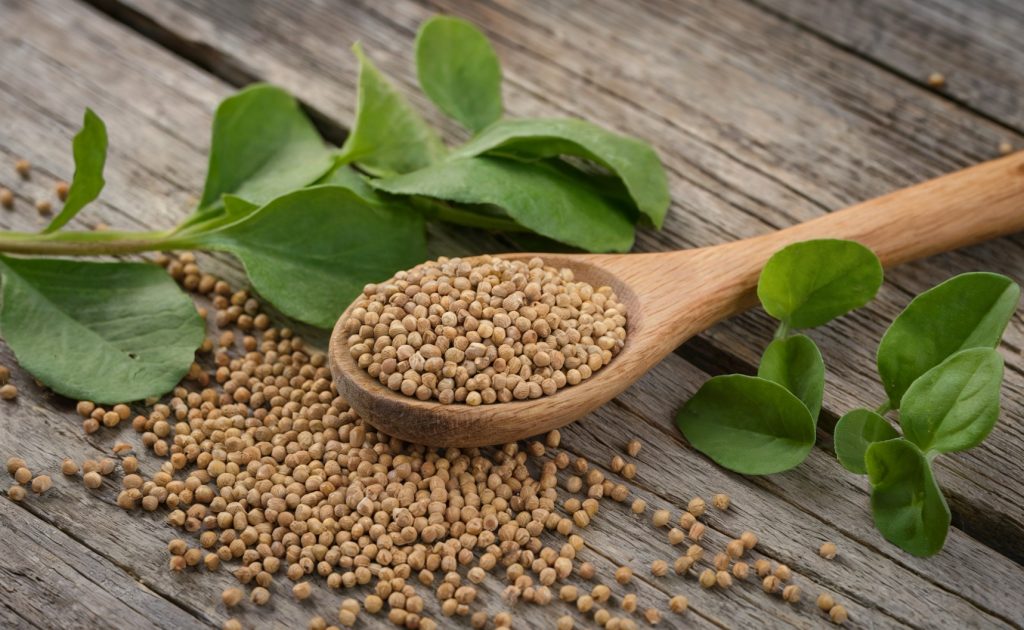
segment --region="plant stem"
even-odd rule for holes
[[[59,232],[48,234],[17,232],[0,232],[0,252],[35,255],[78,256],[116,255],[177,248],[182,244],[179,239],[171,239],[171,232],[165,231],[136,232],[114,231],[101,231],[99,232]]]
[[[773,338],[777,340],[780,339],[784,339],[788,336],[789,332],[789,325],[785,322],[780,322],[778,327]]]

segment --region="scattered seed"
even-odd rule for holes
[[[59,181],[55,183],[54,189],[55,193],[62,202],[66,201],[70,187],[68,182],[63,181]]]
[[[836,624],[844,624],[848,619],[848,614],[846,609],[842,604],[837,604],[829,610],[829,615],[832,622]]]
[[[574,626],[574,621],[572,617],[568,615],[564,615],[559,617],[556,623],[556,630],[573,630]]]
[[[92,471],[84,474],[83,477],[83,482],[86,487],[90,489],[98,489],[102,484],[102,477],[97,471]]]
[[[233,607],[239,604],[244,596],[242,591],[234,586],[223,591],[221,595],[222,602],[228,607]]]
[[[28,467],[25,460],[19,457],[10,457],[6,462],[6,468],[8,473],[12,475],[20,468]]]
[[[615,579],[619,584],[624,585],[630,582],[633,574],[632,569],[626,566],[620,566],[615,572]]]
[[[52,204],[49,200],[43,199],[39,199],[34,204],[37,211],[40,215],[49,215],[52,211]]]
[[[696,541],[700,541],[702,538],[706,530],[706,526],[702,523],[696,521],[690,528],[688,535],[691,540]]]
[[[265,605],[270,600],[270,592],[265,587],[257,586],[252,591],[250,595],[250,601],[257,606]]]
[[[706,510],[706,504],[703,498],[695,497],[689,501],[687,511],[697,518],[703,516]]]
[[[712,499],[712,503],[716,509],[724,511],[729,509],[730,505],[730,498],[728,494],[721,493],[719,494],[715,494]]]
[[[999,154],[1004,156],[1012,153],[1014,149],[1012,143],[1006,140],[1002,140],[998,145],[998,150]],[[2,191],[0,191],[0,201],[2,201]]]
[[[740,539],[743,543],[744,547],[749,550],[754,548],[758,542],[758,538],[753,532],[745,531],[741,534]]]
[[[773,575],[779,579],[780,581],[785,582],[791,579],[792,572],[788,566],[784,564],[780,564],[774,569]]]
[[[705,569],[700,573],[699,580],[700,586],[706,589],[711,588],[717,584],[716,572],[712,569]]]
[[[933,72],[928,76],[927,81],[928,85],[933,88],[938,89],[945,87],[946,83],[946,77],[941,73],[937,72]]]
[[[671,611],[678,614],[685,613],[688,609],[688,600],[686,596],[682,595],[674,595],[669,602],[669,606]]]
[[[674,569],[677,575],[683,575],[687,573],[693,565],[695,561],[692,557],[686,555],[678,557],[674,563]]]
[[[668,510],[663,509],[659,509],[654,512],[652,518],[652,522],[655,527],[664,527],[668,523],[670,518],[670,514]]]
[[[225,620],[222,626],[222,630],[242,630],[243,626],[242,626],[241,622],[233,618]]]
[[[631,505],[631,511],[635,514],[642,514],[646,509],[646,501],[638,498],[633,501]]]
[[[658,624],[661,620],[661,614],[659,610],[655,608],[647,608],[644,612],[644,617],[650,625],[654,625]]]
[[[32,480],[31,487],[32,491],[37,494],[42,494],[49,490],[52,486],[52,479],[46,475],[39,475]]]
[[[716,579],[717,585],[721,588],[729,588],[732,584],[732,578],[729,572],[724,570],[719,570],[716,574]]]
[[[732,573],[734,577],[740,580],[746,580],[749,574],[750,569],[748,564],[744,562],[740,561],[735,563],[732,569]]]
[[[667,536],[669,544],[674,545],[678,545],[684,542],[686,535],[681,529],[677,528],[671,528],[669,531]]]
[[[820,593],[816,600],[816,604],[820,610],[826,613],[830,611],[835,604],[834,598],[830,594],[826,593]]]
[[[825,542],[820,546],[819,551],[819,555],[827,560],[831,560],[835,558],[837,554],[837,547],[834,543],[830,542]]]
[[[666,575],[668,570],[668,566],[665,560],[654,560],[651,565],[651,572],[654,576],[659,577]]]
[[[756,560],[754,566],[756,572],[758,576],[763,578],[771,573],[771,565],[770,561],[764,558],[759,558],[761,559]]]
[[[11,190],[0,186],[0,205],[7,209],[13,208],[14,200],[14,196]]]
[[[23,178],[28,178],[30,174],[31,170],[31,163],[26,159],[18,159],[15,163],[15,169],[18,174]]]
[[[783,599],[789,603],[798,603],[801,596],[801,591],[800,587],[794,584],[789,584],[783,590]]]
[[[311,593],[311,588],[309,582],[298,582],[292,588],[293,596],[300,601],[308,598]]]
[[[746,550],[746,547],[744,543],[741,539],[737,539],[730,541],[727,545],[727,553],[730,558],[739,558],[743,556]]]
[[[624,595],[621,602],[621,608],[625,611],[629,613],[633,613],[637,609],[638,601],[637,595],[634,593],[629,593]]]
[[[8,490],[7,495],[12,501],[19,502],[23,500],[26,496],[26,492],[24,488],[20,485],[16,484],[12,484]]]
[[[767,593],[773,593],[779,590],[781,583],[779,579],[773,575],[768,575],[763,579],[762,584],[763,590]]]
[[[23,485],[28,484],[31,480],[33,476],[30,470],[26,467],[21,467],[15,471],[13,476],[16,482]]]
[[[726,554],[720,553],[716,554],[713,560],[713,565],[716,569],[720,571],[725,570],[729,567],[730,561],[730,557]]]
[[[641,450],[642,444],[639,440],[634,438],[629,441],[626,446],[626,450],[627,454],[631,457],[636,457]]]
[[[15,400],[18,394],[17,387],[11,383],[0,386],[0,399],[7,401],[11,401]]]

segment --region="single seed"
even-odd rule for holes
[[[239,604],[244,596],[242,591],[234,586],[223,591],[221,595],[222,602],[228,607],[233,607]]]
[[[642,514],[646,509],[646,501],[638,498],[633,501],[631,505],[631,511],[635,514]]]
[[[799,602],[801,595],[801,591],[800,587],[794,584],[786,586],[783,590],[783,599],[789,603],[795,603]]]
[[[728,494],[721,493],[719,494],[715,494],[712,498],[712,503],[716,509],[724,511],[729,509],[730,505],[730,498]]]
[[[62,462],[61,466],[61,470],[62,474],[69,476],[77,475],[79,471],[78,465],[70,458],[65,458]]]
[[[38,213],[42,215],[49,215],[52,211],[52,203],[48,200],[44,199],[40,199],[35,202],[35,207]]]
[[[727,554],[732,558],[739,558],[743,556],[746,550],[744,542],[740,539],[731,540],[727,545]]]
[[[660,611],[655,608],[647,608],[644,612],[644,617],[650,625],[655,625],[659,623],[661,619],[661,615]]]
[[[10,457],[6,462],[6,468],[8,473],[12,475],[20,468],[27,467],[25,460],[19,457]]]
[[[687,511],[695,517],[699,517],[703,516],[706,510],[706,504],[703,498],[695,497],[689,501]]]
[[[24,488],[20,485],[16,484],[12,484],[8,490],[7,495],[12,501],[19,502],[23,500],[26,496],[26,492]]]
[[[233,618],[225,620],[222,626],[222,630],[242,630],[243,626],[242,626],[241,622]]]
[[[754,566],[756,572],[758,576],[763,578],[771,573],[771,565],[770,561],[764,558],[759,558],[761,559],[756,560]]]
[[[829,615],[832,622],[836,624],[844,624],[848,619],[848,614],[846,609],[842,604],[837,604],[829,610]]]
[[[669,603],[670,610],[675,613],[680,614],[685,613],[688,609],[688,598],[683,595],[676,595],[670,598]]]
[[[740,539],[743,543],[744,547],[749,550],[754,548],[757,544],[758,538],[753,532],[745,531],[741,534]]]
[[[717,582],[716,573],[713,569],[704,569],[699,576],[699,582],[702,588],[708,589],[716,585]]]
[[[688,534],[691,540],[696,541],[700,541],[702,538],[706,530],[705,524],[699,522],[695,522],[691,527]]]
[[[52,487],[52,479],[46,475],[39,475],[32,480],[31,487],[32,491],[37,494],[42,494],[47,491]]]
[[[377,614],[381,609],[383,605],[383,600],[378,596],[374,594],[369,594],[364,601],[363,606],[366,611],[371,614]]]
[[[779,564],[774,570],[773,575],[783,582],[788,581],[791,577],[792,573],[790,569],[787,565],[783,564]]]
[[[687,573],[694,564],[694,559],[688,556],[679,556],[674,563],[674,569],[677,575],[682,575]]]
[[[729,572],[724,570],[719,570],[716,574],[716,579],[717,585],[721,588],[729,588],[732,584],[732,578]]]
[[[720,553],[716,554],[713,560],[713,564],[716,569],[720,571],[725,570],[729,567],[730,561],[730,557],[726,554]]]
[[[677,528],[671,528],[668,533],[668,542],[672,545],[677,545],[682,543],[685,539],[685,533],[681,529]]]
[[[630,439],[626,446],[626,450],[627,454],[631,457],[636,457],[640,451],[642,446],[641,442],[637,439]]]
[[[622,469],[621,474],[625,479],[635,479],[637,472],[637,468],[636,464],[630,462],[626,463]]]
[[[668,570],[668,566],[665,560],[654,560],[651,565],[651,572],[654,576],[659,577],[666,575]]]
[[[18,159],[15,163],[15,169],[18,174],[23,178],[27,178],[30,174],[31,168],[31,163],[26,159]]]
[[[86,487],[90,489],[98,489],[102,484],[102,477],[97,471],[92,471],[84,474],[83,477],[83,482]]]
[[[998,147],[998,151],[1000,155],[1008,155],[1014,151],[1013,146],[1010,141],[1004,140],[999,143]],[[2,191],[0,191],[0,201],[2,201]]]
[[[58,181],[54,187],[55,193],[62,202],[66,200],[70,187],[68,183],[64,181]]]
[[[609,598],[611,594],[610,588],[607,585],[599,584],[594,586],[591,592],[591,596],[595,602],[602,603],[606,602]]]
[[[652,518],[652,522],[655,527],[664,527],[668,522],[670,518],[670,514],[668,510],[660,509],[654,512]]]
[[[261,586],[257,586],[252,591],[250,595],[250,599],[252,603],[258,606],[266,605],[270,598],[270,592],[265,588]]]
[[[0,205],[7,209],[12,209],[14,202],[14,197],[13,193],[8,189],[0,186]]]
[[[930,87],[938,89],[943,88],[946,84],[946,80],[945,76],[941,73],[937,72],[933,72],[927,77],[927,82]]]
[[[624,585],[630,582],[633,574],[632,569],[626,566],[620,566],[615,572],[615,579],[619,584]]]
[[[573,630],[574,626],[574,621],[572,617],[568,615],[562,615],[556,622],[556,630]]]
[[[17,398],[18,392],[17,387],[11,383],[0,386],[0,399],[7,401],[12,401]]]
[[[781,582],[778,578],[773,575],[768,575],[763,579],[762,584],[763,589],[765,592],[770,594],[775,592],[780,588]]]
[[[637,607],[638,601],[636,593],[629,593],[624,595],[621,601],[621,607],[625,612],[631,613],[635,611]]]
[[[819,555],[823,558],[830,560],[834,559],[837,554],[837,547],[834,543],[830,542],[825,542],[820,546],[819,551]]]
[[[826,593],[822,593],[817,597],[816,604],[819,609],[826,613],[830,611],[835,604],[834,598],[830,594]]]
[[[23,485],[29,483],[31,480],[33,475],[29,469],[25,467],[21,467],[15,471],[13,476],[16,482]]]
[[[749,566],[747,563],[740,561],[741,562],[736,562],[733,566],[732,572],[734,577],[741,580],[746,580],[749,574]]]
[[[292,588],[293,596],[300,601],[308,598],[311,593],[311,588],[309,582],[298,582]]]

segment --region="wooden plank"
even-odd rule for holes
[[[932,72],[942,73],[947,81],[941,93],[1018,131],[1024,130],[1024,79],[1020,70],[1024,65],[1024,11],[1021,4],[1012,0],[979,0],[968,2],[952,0],[840,0],[836,1],[752,0],[757,4],[805,27],[836,44],[848,48],[924,86]]]
[[[650,3],[641,7],[612,2],[516,3],[395,2],[384,11],[374,4],[308,7],[286,2],[220,3],[100,0],[109,12],[162,36],[168,43],[205,42],[205,46],[187,51],[215,71],[222,56],[244,65],[253,73],[286,86],[321,111],[334,113],[342,124],[352,116],[355,70],[346,46],[359,38],[381,68],[405,87],[422,111],[438,118],[417,93],[410,59],[416,25],[436,10],[460,14],[479,24],[493,39],[505,66],[507,109],[514,115],[578,115],[655,142],[669,169],[675,203],[662,233],[641,233],[639,249],[704,245],[763,232],[991,157],[1006,130],[829,44],[797,27],[741,2]],[[938,465],[960,527],[1020,560],[1024,555],[1024,463],[1015,455],[1024,436],[1024,377],[1018,352],[1024,345],[1024,322],[1015,317],[1003,346],[1009,361],[1003,420],[984,445],[970,452],[942,458]],[[961,270],[989,269],[1024,278],[1024,240],[1016,236],[895,269],[875,304],[816,333],[830,366],[823,427],[850,408],[877,404],[883,393],[872,371],[874,343],[909,297]],[[772,322],[761,313],[752,313],[712,329],[703,338],[711,352],[686,354],[712,373],[738,365],[750,372],[772,333]]]
[[[89,628],[107,627],[198,628],[206,625],[185,610],[150,590],[112,562],[32,514],[52,498],[45,497],[20,506],[5,498],[0,498],[0,528],[5,533],[0,539],[0,590],[4,595],[0,604],[0,623],[9,628],[33,626],[40,627]]]

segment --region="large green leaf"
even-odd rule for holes
[[[853,241],[824,239],[800,242],[785,247],[770,258],[763,270],[758,283],[757,294],[765,310],[774,317],[795,328],[809,328],[821,325],[869,302],[875,295],[882,282],[883,272],[879,261],[871,250]]]
[[[758,370],[759,377],[779,383],[800,399],[807,407],[812,417],[816,422],[821,409],[824,387],[825,367],[820,352],[815,344],[810,338],[802,335],[793,336],[774,340],[766,349],[762,357]]]
[[[309,119],[289,93],[272,85],[258,84],[246,88],[221,102],[214,118],[207,178],[197,214],[203,216],[219,208],[222,195],[232,194],[260,206],[277,196],[314,182],[334,164],[332,154]]]
[[[190,246],[231,252],[241,260],[255,290],[290,317],[325,328],[332,326],[339,315],[367,283],[384,280],[398,271],[412,266],[426,259],[424,224],[421,214],[400,207],[371,204],[349,189],[340,186],[320,185],[286,194],[247,214],[237,222],[188,237]]]
[[[949,508],[933,476],[929,463],[922,452],[912,442],[899,438],[870,444],[865,457],[868,476],[872,486],[871,503],[876,526],[887,540],[916,556],[931,556],[943,548],[950,522]]]
[[[340,159],[345,162],[356,162],[366,171],[375,175],[401,174],[423,168],[443,157],[445,149],[438,135],[387,80],[364,54],[358,42],[353,49],[360,63],[356,114],[352,129],[341,149]]]
[[[996,350],[989,348],[971,348],[952,355],[914,381],[903,396],[900,414],[900,423],[906,437],[923,451],[949,452],[970,449],[986,438],[998,420],[1003,367],[1003,359]]]
[[[795,467],[803,461],[815,443],[815,424],[806,406],[783,386],[765,379],[743,375],[723,375],[708,380],[678,413],[675,423],[693,446],[723,467],[745,474],[767,474],[780,472]]]
[[[0,309],[0,332],[15,354],[19,364],[52,389],[68,397],[110,403],[138,400],[166,393],[176,385],[194,360],[194,353],[203,340],[206,328],[192,301],[161,268],[149,264],[120,262],[113,263],[47,259],[0,258],[0,273],[3,282]]]
[[[837,423],[834,430],[834,446],[838,461],[848,470],[857,474],[866,474],[865,453],[872,443],[898,438],[900,433],[881,416],[875,412],[867,409],[856,409],[844,415]]]
[[[1020,287],[1008,277],[999,274],[979,272],[958,275],[917,296],[893,322],[883,337],[877,352],[878,370],[892,407],[899,408],[904,394],[913,382],[926,372],[960,350],[976,347],[992,348],[996,346],[1020,299]]]
[[[477,132],[500,118],[503,111],[501,88],[502,76],[499,60],[485,35],[468,21],[448,16],[435,16],[421,25],[416,40],[416,60],[418,77],[421,88],[440,110],[473,132]]]
[[[73,139],[72,147],[75,166],[74,175],[61,211],[42,232],[47,233],[54,232],[65,225],[84,207],[98,197],[105,184],[103,173],[108,145],[107,131],[103,120],[91,110],[87,108],[84,115],[83,126]]]
[[[426,168],[404,175],[370,181],[375,188],[393,194],[424,196],[467,204],[491,204],[499,206],[516,222],[544,236],[591,251],[627,251],[633,244],[634,228],[625,212],[610,200],[598,194],[584,178],[541,162],[529,163],[494,157],[476,157],[447,160]]]
[[[650,145],[637,139],[611,132],[591,123],[576,119],[511,119],[497,122],[463,145],[453,151],[452,157],[469,157],[486,154],[507,155],[523,159],[537,159],[561,156],[573,156],[590,160],[607,169],[621,181],[638,210],[657,228],[661,227],[670,202],[666,174],[658,156]]]

